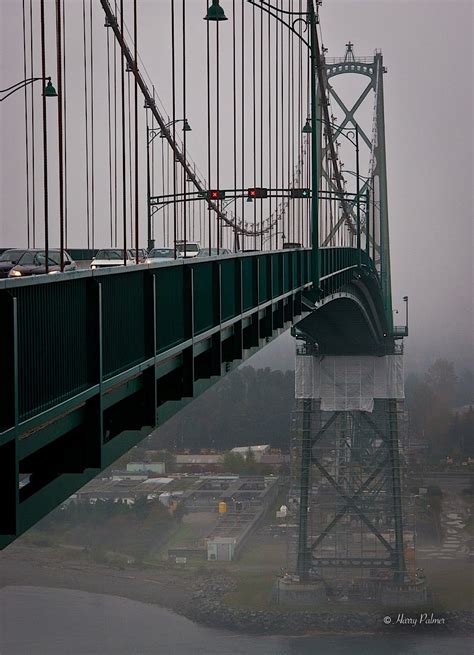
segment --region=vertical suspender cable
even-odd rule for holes
[[[48,185],[48,168],[47,145],[47,126],[46,103],[46,97],[43,90],[42,101],[42,121],[43,143],[43,172],[44,194],[44,237],[45,259],[45,272],[49,273],[49,218],[48,214],[49,210]],[[46,77],[45,44],[45,13],[44,0],[40,0],[40,16],[41,38],[41,66],[43,81]]]
[[[63,159],[63,107],[62,62],[61,13],[61,0],[56,0],[56,36],[57,58],[57,82],[58,104],[57,116],[58,126],[58,163],[59,185],[59,228],[60,236],[60,270],[64,272],[64,182]]]
[[[150,187],[151,195],[155,195],[155,139],[152,140],[151,147],[151,174]],[[151,236],[150,239],[154,241],[154,222],[151,218],[150,232]],[[151,112],[151,127],[154,135],[155,125],[155,118],[153,112]],[[153,101],[155,98],[155,89],[153,85]]]
[[[256,35],[255,12],[255,7],[253,4],[252,9],[252,88],[253,118],[253,186],[257,187],[256,176]],[[253,228],[254,232],[254,238],[253,249],[257,250],[257,204],[255,199],[253,204],[254,222]]]
[[[219,98],[220,88],[219,51],[219,21],[217,21],[216,28],[216,184],[218,189],[220,189],[220,96]],[[216,212],[216,225],[217,247],[217,254],[219,254],[222,236],[222,222],[219,221],[219,212]],[[216,204],[220,210],[220,200],[218,199]]]
[[[302,44],[301,40],[298,40],[298,101],[297,122],[296,120],[298,139],[298,166],[299,170],[298,181],[298,185],[301,186],[301,182],[303,178],[304,164],[304,159],[302,151],[302,141],[300,125],[302,118]],[[302,222],[301,201],[298,201],[297,205],[298,235],[298,242],[303,244]],[[302,0],[299,0],[299,12],[302,12]]]
[[[31,161],[32,175],[32,183],[31,187],[32,191],[32,201],[31,205],[32,211],[32,245],[34,249],[36,246],[36,186],[35,181],[36,177],[35,170],[36,169],[35,162],[36,158],[35,155],[36,151],[35,144],[35,99],[33,85],[30,85],[31,115],[31,136],[32,144],[31,149],[32,157]],[[33,15],[32,0],[30,0],[29,6],[30,28],[30,72],[29,76],[33,78]]]
[[[130,223],[130,247],[132,250],[134,241],[133,230],[134,223],[133,216],[133,190],[132,179],[133,175],[132,170],[132,128],[131,121],[132,123],[131,112],[131,91],[130,74],[132,71],[128,68],[128,61],[126,65],[127,79],[127,113],[128,157],[129,166],[128,167],[128,177],[129,199]]]
[[[64,0],[62,0],[62,28],[63,32],[62,41],[62,51],[63,55],[62,70],[62,95],[63,117],[63,140],[64,162],[64,241],[66,250],[68,247],[68,174],[67,176],[68,169],[67,165],[68,161],[67,152],[67,103],[66,99],[67,95],[67,87],[66,80],[67,76],[66,59],[66,9]]]
[[[264,104],[264,87],[263,80],[264,58],[264,31],[263,12],[260,12],[260,183],[263,184],[264,148],[264,131],[263,126]],[[260,203],[260,222],[261,226],[260,241],[260,249],[262,252],[264,240],[263,238],[264,232],[264,216],[263,203]]]
[[[114,91],[113,98],[114,120],[114,128],[113,132],[114,136],[114,197],[114,244],[116,248],[118,244],[118,174],[117,129],[117,40],[114,38],[113,55],[113,87]],[[115,0],[115,18],[117,15],[117,0]]]
[[[291,187],[295,186],[295,177],[296,173],[295,168],[295,134],[294,130],[295,122],[295,79],[294,72],[295,50],[295,42],[294,35],[292,32],[291,39],[291,112],[290,119],[291,140],[290,144],[291,150]],[[294,202],[290,202],[289,205],[291,209],[292,242],[295,242],[295,229],[296,215]],[[293,0],[291,0],[291,12],[294,9]]]
[[[236,12],[235,0],[233,0],[232,16],[233,48],[233,128],[233,173],[234,189],[237,189],[237,132],[236,99],[236,24],[235,20]],[[234,224],[234,252],[237,252],[237,217],[235,217]]]
[[[167,163],[165,160],[165,151],[164,140],[161,138],[161,187],[164,196],[165,190],[166,178],[168,174],[168,170]],[[169,228],[168,221],[169,217],[168,212],[168,204],[163,210],[163,238],[166,247],[168,245],[169,233]],[[166,167],[166,175],[165,172],[165,165]]]
[[[269,13],[268,18],[267,32],[268,44],[268,115],[269,119],[268,128],[268,159],[269,181],[269,188],[272,188],[272,127],[271,94],[271,18]],[[269,243],[270,251],[272,248],[272,201],[270,195],[269,206]]]
[[[310,135],[306,134],[306,180],[305,185],[307,189],[311,188],[311,165],[312,159]],[[311,232],[310,227],[310,206],[309,202],[305,202],[305,211],[306,217],[305,221],[306,227],[306,234],[307,240],[306,245],[310,246],[310,236]],[[315,74],[311,70],[311,60],[309,55],[306,60],[306,89],[310,89],[311,85],[310,75]],[[306,116],[310,116],[310,94],[306,92]],[[314,125],[314,129],[318,129],[318,125]]]
[[[210,46],[209,21],[206,21],[206,40],[207,72],[207,116],[208,120],[207,131],[207,143],[208,165],[208,189],[211,189],[211,111],[210,88],[211,83],[210,74]],[[208,241],[209,257],[211,254],[211,206],[208,202]],[[207,9],[207,0],[206,1],[206,11]]]
[[[107,48],[107,96],[108,118],[108,155],[109,177],[109,209],[110,231],[110,246],[113,247],[113,203],[112,180],[112,145],[111,122],[111,83],[110,60],[110,29],[107,27],[107,36],[106,40]]]
[[[162,189],[162,193],[165,194],[165,167],[164,146],[164,142],[161,138],[161,165]],[[166,217],[167,219],[167,207],[165,207],[163,211],[164,216],[163,217],[163,235],[164,245],[168,245],[167,222]]]
[[[164,139],[162,141],[164,149],[166,146],[166,195],[170,195],[171,186],[170,177],[170,149]],[[171,213],[169,203],[166,207],[167,215],[167,224],[168,238],[168,242],[171,242],[171,234],[170,219]]]
[[[30,189],[29,162],[29,149],[28,126],[28,100],[27,85],[24,88],[24,112],[25,134],[25,155],[26,177],[26,211],[27,245],[30,249],[30,197],[29,193]],[[27,78],[26,38],[26,23],[25,0],[22,0],[22,23],[23,45],[23,76],[26,81]]]
[[[126,220],[127,208],[126,179],[126,162],[125,115],[125,64],[123,52],[121,51],[120,55],[121,67],[121,111],[122,133],[122,193],[123,245],[123,250],[124,266],[127,262],[127,225]],[[122,40],[124,36],[124,19],[123,0],[120,0],[120,29]]]
[[[135,121],[134,126],[134,161],[135,183],[135,260],[138,265],[139,255],[138,251],[139,245],[139,177],[138,179],[139,171],[138,167],[139,157],[138,124],[138,83],[137,79],[138,67],[137,44],[138,33],[137,26],[137,0],[134,0],[134,59],[135,73],[134,77],[135,81],[134,96],[134,117]]]
[[[182,55],[183,63],[182,61],[183,73],[183,119],[187,119],[186,96],[186,0],[183,0],[182,5]],[[183,237],[185,252],[187,248],[188,229],[187,231],[187,199],[186,195],[187,185],[187,177],[186,172],[183,168],[184,188],[183,222]],[[184,129],[183,136],[183,155],[186,162],[187,155],[186,151],[187,143],[187,131]]]
[[[171,0],[171,47],[172,69],[172,124],[173,142],[176,143],[176,82],[175,59],[175,13],[174,0]],[[173,170],[173,222],[175,259],[176,257],[177,223],[177,207],[176,198],[177,186],[176,173],[176,164],[173,152],[172,162]]]
[[[280,182],[280,188],[285,188],[284,181],[284,159],[285,155],[284,132],[284,126],[285,112],[283,86],[284,83],[285,63],[284,55],[285,56],[283,24],[279,24],[280,34],[279,40],[280,46],[280,68],[281,72],[279,78],[279,86],[278,88],[280,112],[281,117],[279,123],[279,127],[280,157],[277,166],[280,166],[279,178]],[[285,222],[285,199],[281,197],[280,206],[280,234],[283,247],[285,234],[284,226]]]
[[[83,60],[84,82],[84,98],[85,120],[85,154],[86,164],[85,168],[86,180],[86,209],[87,231],[87,247],[89,250],[91,246],[90,239],[90,205],[89,182],[89,154],[88,103],[87,67],[86,34],[86,21],[85,0],[82,0],[83,35]]]
[[[278,21],[274,21],[275,27],[275,186],[278,190],[279,175],[278,177],[279,169],[278,165],[279,151],[279,28]],[[278,200],[276,200],[275,215],[275,248],[278,248]],[[276,0],[276,7],[278,12],[279,6],[279,2]],[[272,245],[270,240],[270,249],[272,249]]]
[[[281,91],[280,99],[281,103],[281,111],[282,117],[280,122],[281,126],[281,186],[285,188],[284,178],[285,160],[285,128],[284,130],[285,123],[284,119],[285,119],[284,75],[285,71],[284,62],[284,27],[281,23]],[[286,237],[285,224],[285,199],[282,199],[282,205],[283,209],[282,218],[282,245],[284,245],[285,235]]]
[[[67,171],[67,107],[66,100],[67,90],[66,79],[67,75],[66,62],[66,7],[63,1],[62,8],[63,32],[62,40],[63,62],[63,70],[62,79],[63,95],[62,99],[63,109],[63,135],[64,163],[64,246],[67,250],[68,244],[68,227],[67,202],[68,198]]]
[[[147,227],[147,249],[150,249],[151,235],[151,209],[150,204],[151,188],[151,184],[150,180],[151,176],[150,171],[150,134],[149,115],[148,111],[145,111],[146,143],[146,205]],[[153,114],[151,114],[151,115],[153,119]]]
[[[90,0],[89,12],[90,20],[90,82],[91,86],[90,101],[91,127],[91,202],[91,244],[93,251],[95,248],[95,140],[94,117],[94,62],[93,39],[93,21],[92,0]]]
[[[244,188],[245,182],[245,91],[244,87],[245,83],[245,40],[244,36],[245,32],[245,20],[244,9],[245,3],[242,1],[241,12],[241,181],[242,179],[241,187]],[[245,228],[245,199],[242,197],[242,220]],[[242,249],[245,250],[245,237],[242,233]]]

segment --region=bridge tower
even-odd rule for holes
[[[399,421],[404,396],[403,347],[397,340],[408,334],[408,327],[393,327],[390,272],[383,88],[384,65],[381,52],[376,51],[372,58],[356,58],[352,43],[347,43],[344,58],[325,59],[323,47],[317,70],[319,103],[323,108],[334,102],[344,114],[338,126],[334,116],[323,126],[318,157],[321,195],[340,198],[338,205],[325,221],[324,208],[319,211],[325,226],[320,232],[320,255],[322,263],[321,300],[306,303],[308,314],[292,330],[299,341],[296,358],[296,405],[297,443],[296,452],[298,479],[298,542],[295,566],[300,583],[320,583],[319,591],[309,592],[308,598],[321,599],[321,586],[336,598],[341,596],[371,598],[390,603],[421,598],[425,592],[419,582],[408,578],[405,565],[399,432]],[[337,156],[338,138],[348,132],[355,139],[357,187],[354,194],[342,196],[340,188],[345,174],[332,163]],[[333,78],[344,74],[363,75],[369,82],[349,109],[331,84]],[[347,245],[354,252],[362,250],[368,258],[364,263],[361,255],[343,280],[324,275],[324,260],[340,256]],[[356,113],[370,95],[374,108],[372,133],[369,137],[356,119]],[[362,184],[359,172],[359,143],[368,150],[369,174]]]

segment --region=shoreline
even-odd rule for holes
[[[160,568],[132,568],[122,569],[89,561],[75,560],[71,558],[54,561],[48,556],[47,549],[34,549],[16,546],[11,552],[5,550],[0,556],[0,588],[8,586],[27,586],[71,589],[81,591],[120,597],[165,608],[174,612],[200,625],[247,635],[261,635],[308,636],[312,634],[336,635],[377,634],[413,634],[413,627],[409,625],[385,625],[383,619],[385,615],[397,615],[385,608],[348,612],[321,608],[321,612],[289,611],[277,606],[273,609],[261,610],[233,607],[222,602],[224,595],[232,590],[233,579],[221,571],[209,576],[183,570]],[[426,625],[417,627],[416,634],[456,634],[461,635],[474,633],[473,613],[468,611],[444,612],[446,624],[432,626]],[[408,615],[419,613],[418,609],[413,608],[404,611]]]

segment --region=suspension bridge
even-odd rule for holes
[[[135,253],[136,266],[0,280],[0,363],[6,382],[0,400],[0,484],[3,506],[0,522],[0,545],[7,545],[200,393],[290,326],[299,341],[296,394],[302,421],[299,449],[299,537],[296,569],[302,581],[324,567],[385,569],[398,585],[405,577],[397,418],[403,391],[395,381],[407,326],[394,326],[392,313],[383,84],[385,70],[382,53],[360,58],[349,41],[341,57],[329,58],[322,39],[320,2],[296,0],[215,0],[211,2],[112,0],[55,1],[22,0],[19,24],[24,79],[2,91],[2,101],[16,102],[24,151],[24,224],[17,226],[17,242],[2,245],[44,249],[47,274],[50,249],[59,246],[61,271],[66,250],[79,261],[90,260],[98,248],[111,247]],[[352,512],[381,549],[370,554],[334,544],[334,530]],[[334,510],[323,512],[319,525],[309,523],[313,472],[317,469],[338,499]],[[157,245],[174,249],[175,262],[140,264],[138,249]],[[344,390],[338,392],[335,372],[323,391],[324,361],[344,368]],[[347,102],[337,83],[348,78],[362,82],[354,104]],[[179,258],[177,244],[183,249],[198,241],[203,257]],[[365,379],[373,380],[369,391],[361,391]]]

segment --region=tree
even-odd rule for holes
[[[238,474],[242,474],[246,466],[246,462],[243,456],[239,453],[229,452],[225,453],[223,458],[222,465],[224,472]]]

